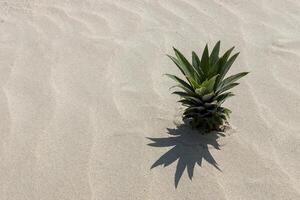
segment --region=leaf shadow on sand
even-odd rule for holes
[[[152,169],[158,166],[162,165],[166,167],[170,165],[177,160],[178,160],[176,168],[175,177],[175,188],[177,188],[179,182],[186,167],[187,168],[187,172],[190,180],[192,180],[194,169],[196,164],[201,167],[203,159],[213,166],[218,170],[221,171],[216,161],[213,157],[209,150],[213,148],[220,150],[220,145],[218,142],[218,138],[226,136],[221,132],[214,131],[204,135],[196,131],[191,129],[188,125],[184,124],[178,126],[174,129],[167,129],[169,137],[159,138],[147,138],[153,142],[147,145],[154,147],[173,147],[155,161],[151,168]]]

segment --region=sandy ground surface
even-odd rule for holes
[[[54,0],[0,0],[0,7],[0,200],[77,200],[94,199],[162,200],[185,199],[270,200],[300,200],[300,134],[300,1],[272,0],[253,1],[227,0],[164,0],[160,1],[120,0],[99,1],[93,0],[76,0],[72,1]],[[233,111],[230,122],[234,129],[223,136],[185,136],[190,130],[185,127],[174,129],[180,122],[180,106],[176,103],[177,97],[171,95],[168,89],[174,82],[161,75],[167,72],[179,75],[178,70],[164,54],[173,53],[171,47],[175,46],[185,54],[190,54],[193,49],[200,53],[206,42],[212,46],[217,40],[222,40],[222,51],[234,45],[241,53],[231,72],[252,71],[234,91],[238,95],[226,103]]]

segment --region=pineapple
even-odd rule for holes
[[[219,57],[220,45],[220,41],[218,41],[209,55],[208,45],[205,46],[202,56],[200,60],[196,53],[192,51],[192,64],[184,57],[180,51],[173,47],[176,57],[168,55],[168,56],[175,64],[184,76],[186,81],[174,75],[165,74],[179,84],[172,86],[181,89],[172,93],[181,96],[179,102],[186,107],[183,116],[183,120],[188,122],[194,128],[208,132],[214,130],[219,130],[224,124],[228,122],[229,114],[232,112],[227,108],[223,107],[222,105],[227,98],[234,96],[229,90],[238,85],[237,80],[248,74],[248,72],[243,72],[227,77],[225,77],[227,73],[239,54],[237,53],[230,57],[230,55],[234,48],[233,47],[226,51],[223,56]]]

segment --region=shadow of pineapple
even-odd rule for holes
[[[203,134],[198,134],[198,130],[192,130],[187,124],[182,124],[173,129],[167,129],[168,133],[168,137],[158,138],[148,138],[152,142],[147,145],[154,147],[163,148],[170,147],[170,149],[162,155],[152,164],[151,169],[160,166],[166,167],[172,164],[177,162],[175,171],[174,182],[175,188],[177,188],[180,180],[185,170],[187,171],[188,176],[191,181],[194,173],[195,166],[203,166],[203,160],[213,166],[218,170],[221,171],[218,165],[211,152],[213,149],[220,150],[221,145],[220,144],[219,139],[226,136],[222,132],[214,131],[209,134],[201,135]]]

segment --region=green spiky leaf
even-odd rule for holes
[[[244,76],[248,74],[250,72],[244,72],[240,73],[230,76],[222,81],[222,86],[226,86],[233,83]]]
[[[174,75],[169,74],[165,74],[165,75],[174,80],[184,87],[185,88],[192,92],[194,91],[193,87],[188,84],[188,83]]]
[[[204,74],[204,76],[207,75],[209,68],[209,56],[208,45],[206,45],[201,58],[200,65],[201,68]]]
[[[212,64],[216,63],[219,58],[220,43],[220,41],[218,41],[214,47],[210,55],[210,59],[209,59]]]
[[[221,89],[217,90],[217,93],[220,94],[230,89],[231,89],[236,86],[240,84],[238,83],[233,83],[226,85],[219,88]]]
[[[239,53],[234,54],[226,63],[225,61],[225,63],[221,68],[219,72],[220,76],[220,81],[224,80],[222,79],[224,78],[231,67],[236,58],[238,57]]]

